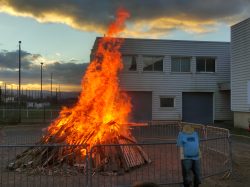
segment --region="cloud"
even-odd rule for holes
[[[1,52],[0,53],[0,68],[12,69],[13,70],[18,69],[19,65],[18,64],[19,60],[18,59],[18,51],[6,52],[8,51],[3,51]],[[32,60],[36,59],[38,57],[37,55],[33,55],[24,51],[22,53],[22,68],[25,69],[29,69],[32,64],[31,61]]]
[[[182,30],[186,32],[201,33],[214,31],[217,23],[222,22],[229,24],[237,22],[245,18],[249,17],[250,7],[250,0],[163,0],[93,0],[70,0],[60,0],[60,4],[57,0],[45,0],[41,1],[31,0],[0,0],[0,11],[5,12],[9,14],[18,16],[31,17],[40,22],[48,22],[65,24],[79,30],[103,33],[108,24],[114,19],[114,14],[117,8],[122,6],[131,12],[131,17],[128,23],[129,27],[125,32],[125,36],[159,36],[164,35],[174,30]]]
[[[88,65],[87,63],[80,63],[74,59],[68,62],[62,62],[52,61],[45,58],[39,54],[32,54],[26,51],[22,51],[21,66],[21,78],[22,84],[40,84],[41,66],[40,62],[44,62],[43,69],[43,84],[50,84],[51,78],[51,72],[53,75],[53,80],[54,84],[58,84],[70,86],[76,86],[80,87],[81,80],[84,73]],[[0,80],[9,84],[17,84],[18,80],[18,51],[5,51],[0,51]]]

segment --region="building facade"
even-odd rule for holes
[[[249,128],[250,120],[250,18],[236,24],[231,27],[231,104],[231,109],[234,114],[234,125],[240,127],[245,128]]]
[[[122,89],[128,92],[131,97],[133,107],[131,121],[164,120],[180,120],[190,122],[210,124],[217,120],[232,120],[232,113],[230,109],[230,43],[226,42],[183,41],[171,40],[137,39],[132,39],[126,38],[123,44],[121,50],[124,68],[120,75],[120,84]]]

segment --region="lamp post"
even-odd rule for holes
[[[19,112],[18,117],[19,115],[18,119],[19,123],[21,122],[21,99],[20,95],[21,83],[21,41],[19,41],[19,80],[18,95],[18,106],[19,110],[18,114]]]
[[[51,101],[52,99],[52,79],[53,73],[51,73]]]
[[[42,69],[43,63],[41,63],[41,90],[40,95],[41,101],[43,99],[42,88]]]

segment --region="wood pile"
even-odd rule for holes
[[[114,139],[109,142],[107,142],[108,144],[97,146],[93,149],[92,156],[92,164],[94,171],[103,172],[117,172],[119,173],[124,171],[128,171],[132,169],[143,165],[151,162],[147,154],[143,151],[141,147],[136,144],[137,142],[132,136],[128,137],[121,136]]]
[[[36,173],[43,170],[43,173],[49,173],[45,171],[48,169],[54,173],[59,171],[61,172],[66,169],[67,171],[82,172],[87,172],[87,158],[86,155],[81,154],[85,147],[80,145],[68,145],[62,144],[67,141],[61,137],[57,137],[57,133],[52,137],[45,136],[36,144],[38,145],[30,147],[23,152],[19,154],[8,164],[7,169],[15,171],[28,171],[32,173]],[[148,156],[137,143],[134,137],[130,134],[125,136],[124,135],[114,136],[101,144],[97,144],[92,150],[91,155],[88,153],[88,157],[91,156],[91,160],[88,164],[91,165],[93,172],[116,173],[122,173],[151,162]],[[88,139],[91,134],[85,138]],[[87,150],[90,150],[89,146]]]

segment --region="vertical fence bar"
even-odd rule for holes
[[[230,164],[229,162],[230,171],[229,171],[231,175],[233,173],[233,169],[232,162],[233,161],[232,154],[233,156],[232,151],[232,141],[231,136],[232,135],[228,134],[228,138],[229,150],[229,154]]]
[[[46,113],[45,115],[46,110],[45,109],[45,105],[43,103],[43,121],[44,123],[46,119],[45,117]]]

